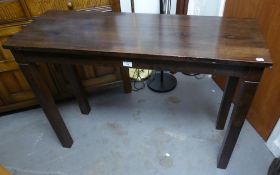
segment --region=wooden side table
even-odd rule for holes
[[[123,76],[125,92],[130,92],[131,88],[127,71],[128,67],[165,70],[183,72],[192,72],[212,74],[220,74],[229,76],[229,82],[224,95],[217,123],[217,128],[222,129],[226,120],[230,103],[229,99],[234,98],[235,103],[218,160],[218,168],[226,168],[228,164],[260,80],[264,69],[272,65],[269,53],[257,24],[255,20],[214,17],[186,16],[177,16],[145,14],[98,13],[92,12],[48,12],[36,20],[22,31],[7,41],[5,47],[11,49],[15,57],[36,95],[47,117],[59,139],[64,147],[71,147],[73,141],[56,106],[49,90],[33,63],[36,62],[58,63],[65,66],[65,71],[69,73],[69,78],[83,114],[88,113],[90,109],[85,96],[82,92],[77,78],[72,75],[71,65],[77,64],[112,65],[122,67],[121,71]],[[236,96],[233,97],[233,92],[237,85],[239,81],[239,86]]]

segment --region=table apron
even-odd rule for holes
[[[132,68],[146,69],[161,70],[166,70],[176,72],[194,73],[209,74],[214,74],[240,77],[244,77],[253,72],[263,71],[263,67],[249,66],[240,65],[235,62],[234,63],[228,62],[222,63],[218,63],[213,61],[207,62],[192,62],[171,60],[153,59],[130,59],[119,57],[111,57],[83,55],[76,55],[54,54],[48,54],[40,52],[22,52],[14,51],[13,54],[15,55],[16,61],[20,64],[26,64],[34,62],[52,63],[59,64],[68,64],[89,65],[116,66],[123,67],[123,61],[132,63]]]

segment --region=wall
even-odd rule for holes
[[[207,16],[221,16],[223,15],[225,0],[189,0],[189,2],[188,15],[192,15]]]
[[[194,15],[213,16],[222,16],[224,7],[225,0],[189,0],[188,16],[189,15]],[[159,0],[134,0],[135,8],[135,12],[138,13],[159,13]],[[121,4],[121,8],[122,12],[131,12],[130,4],[130,0],[122,0],[120,2]],[[171,14],[175,14],[176,10],[176,0],[171,0],[172,5],[171,8]]]

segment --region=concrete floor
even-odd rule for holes
[[[168,175],[172,174],[183,175],[265,175],[273,157],[262,140],[248,122],[245,123],[227,170],[221,170],[216,168],[217,157],[225,131],[215,131],[215,121],[222,93],[212,80],[207,76],[200,80],[177,73],[178,87],[170,93],[161,94],[155,93],[146,88],[140,91],[129,94],[125,94],[118,88],[97,94],[89,97],[92,110],[88,116],[81,115],[74,100],[58,105],[74,141],[73,147],[69,149],[63,148],[59,142],[40,108],[17,113],[0,118],[0,163],[4,165],[15,175],[127,175]]]

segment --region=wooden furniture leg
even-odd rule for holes
[[[177,0],[176,9],[176,14],[181,15],[186,15],[188,10],[188,8],[189,0]]]
[[[220,130],[224,129],[225,124],[227,119],[230,108],[235,92],[237,86],[239,81],[239,77],[236,77],[230,76],[227,81],[226,88],[225,88],[222,100],[219,111],[216,123],[216,129],[220,129]]]
[[[91,109],[87,99],[86,94],[77,75],[77,73],[73,65],[65,64],[63,65],[62,66],[63,72],[68,81],[69,81],[73,94],[76,98],[78,102],[80,109],[81,113],[84,114],[89,114],[89,113]]]
[[[22,71],[25,76],[37,98],[39,103],[43,109],[44,112],[51,125],[55,132],[63,147],[69,148],[73,145],[73,140],[59,112],[51,93],[49,89],[41,76],[34,63],[29,63],[31,64],[20,64],[20,67]]]
[[[123,88],[125,93],[131,93],[132,90],[131,83],[129,75],[129,68],[123,67],[122,68],[121,66],[120,71],[122,77],[123,83]]]
[[[244,123],[252,101],[259,82],[247,81],[242,80],[241,82],[240,80],[240,87],[238,90],[237,95],[235,100],[235,104],[233,110],[227,130],[220,153],[219,157],[218,158],[218,163],[217,167],[220,168],[225,169],[227,166],[236,143],[240,132]]]

